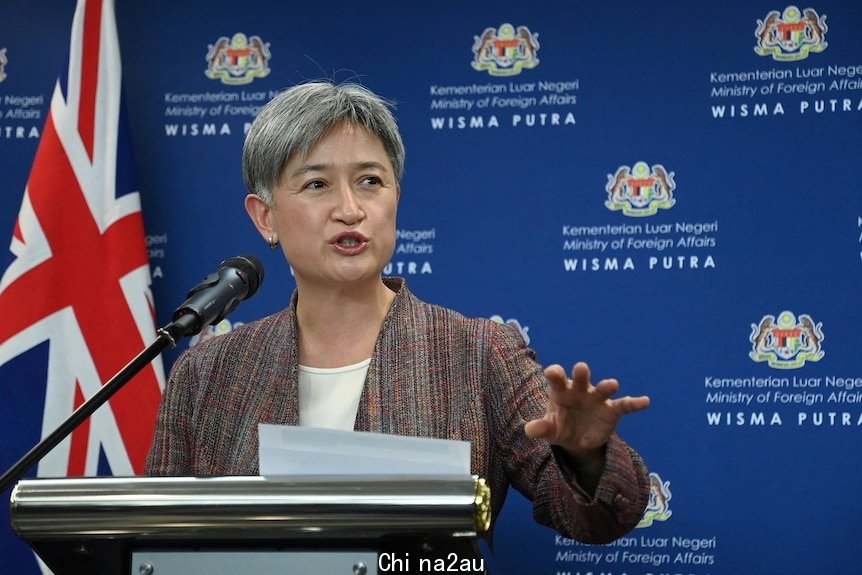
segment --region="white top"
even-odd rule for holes
[[[371,358],[355,364],[336,368],[318,368],[299,365],[299,425],[303,426],[353,431],[359,402]]]

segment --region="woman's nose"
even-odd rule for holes
[[[336,218],[350,224],[354,223],[364,217],[364,213],[359,203],[359,199],[355,191],[351,185],[345,183],[338,186],[337,195],[337,203],[334,214]]]

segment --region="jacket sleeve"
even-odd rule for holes
[[[536,521],[554,529],[563,535],[585,543],[607,543],[620,537],[635,527],[642,517],[649,495],[648,471],[640,455],[615,433],[606,445],[604,469],[593,498],[577,485],[577,477],[569,473],[561,459],[554,456],[552,448],[546,441],[529,439],[524,432],[525,422],[544,416],[547,402],[547,381],[533,351],[526,346],[516,328],[503,325],[493,329],[489,353],[489,379],[494,382],[490,402],[497,404],[490,407],[498,447],[504,459],[507,476],[512,485],[533,502],[533,513]]]

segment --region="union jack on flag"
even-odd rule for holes
[[[139,194],[135,191],[130,149],[121,106],[121,66],[113,0],[79,0],[72,25],[68,74],[57,81],[10,244],[11,262],[0,278],[0,395],[44,400],[44,408],[36,407],[28,419],[41,417],[41,437],[45,437],[155,339],[155,315],[150,288],[150,274]],[[142,473],[164,382],[162,362],[153,361],[38,464],[37,476],[132,475]],[[37,435],[21,453],[12,454],[0,447],[0,467],[8,468],[39,440]],[[15,421],[0,421],[7,437],[30,425],[20,413]]]

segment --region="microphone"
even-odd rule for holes
[[[206,326],[221,321],[238,306],[240,302],[254,295],[265,277],[262,264],[256,257],[249,255],[241,255],[224,260],[215,272],[210,274],[201,282],[188,292],[186,301],[175,310],[172,323],[164,329],[175,341],[185,335],[196,335]]]

